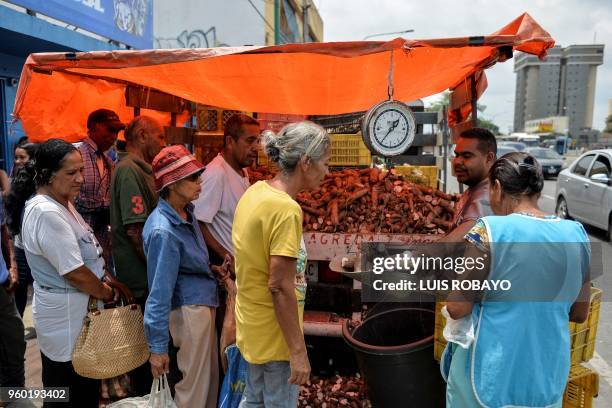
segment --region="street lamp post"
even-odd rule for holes
[[[392,32],[384,33],[380,33],[368,35],[363,38],[363,40],[368,40],[366,39],[370,38],[378,36],[383,36],[397,34],[401,34],[414,32],[414,29],[408,29],[408,30]]]
[[[278,46],[281,42],[280,41],[280,0],[274,0],[274,44]]]

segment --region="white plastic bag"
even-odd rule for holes
[[[150,395],[149,403],[148,408],[177,408],[176,404],[173,401],[169,385],[168,384],[167,377],[165,374],[160,377],[154,380]]]
[[[149,405],[149,401],[150,395],[146,395],[141,397],[132,397],[120,400],[113,403],[107,406],[107,408],[147,408]]]
[[[471,314],[459,319],[452,319],[449,314],[445,305],[441,311],[442,315],[446,318],[446,324],[443,331],[443,335],[446,340],[457,344],[466,349],[468,349],[474,340],[474,327]]]
[[[166,375],[164,375],[154,380],[152,386],[150,394],[142,397],[136,397],[124,399],[116,402],[108,406],[107,408],[177,408],[177,407],[172,398]]]

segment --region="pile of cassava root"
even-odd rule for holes
[[[304,217],[304,230],[331,233],[382,233],[405,234],[444,234],[450,230],[458,195],[450,195],[434,189],[407,181],[393,171],[382,171],[376,168],[350,169],[331,172],[327,175],[319,188],[313,191],[299,194],[297,200],[303,209]],[[274,173],[264,167],[250,171],[251,182],[273,178]]]
[[[307,386],[301,386],[298,404],[298,408],[325,408],[340,407],[363,408],[370,408],[371,404],[366,398],[364,394],[365,390],[363,380],[358,374],[355,376],[345,377],[337,376],[327,379],[323,379],[313,376]]]

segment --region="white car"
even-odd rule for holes
[[[612,169],[612,149],[589,151],[578,158],[569,168],[562,170],[558,177],[556,187],[556,214],[562,218],[575,219],[579,221],[602,229],[607,231],[606,238],[611,241],[612,229],[612,183],[611,179]]]

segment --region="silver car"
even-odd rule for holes
[[[610,240],[612,233],[612,183],[611,179],[612,167],[612,149],[589,151],[578,158],[571,166],[560,173],[557,180],[556,189],[556,214],[562,218],[571,218],[607,231],[606,238]]]
[[[498,159],[506,154],[519,151],[513,147],[506,145],[498,145],[497,147],[497,151],[496,158]]]
[[[516,150],[517,151],[524,151],[527,147],[526,143],[518,142],[506,141],[502,141],[497,144],[499,148],[500,147],[510,147]]]

